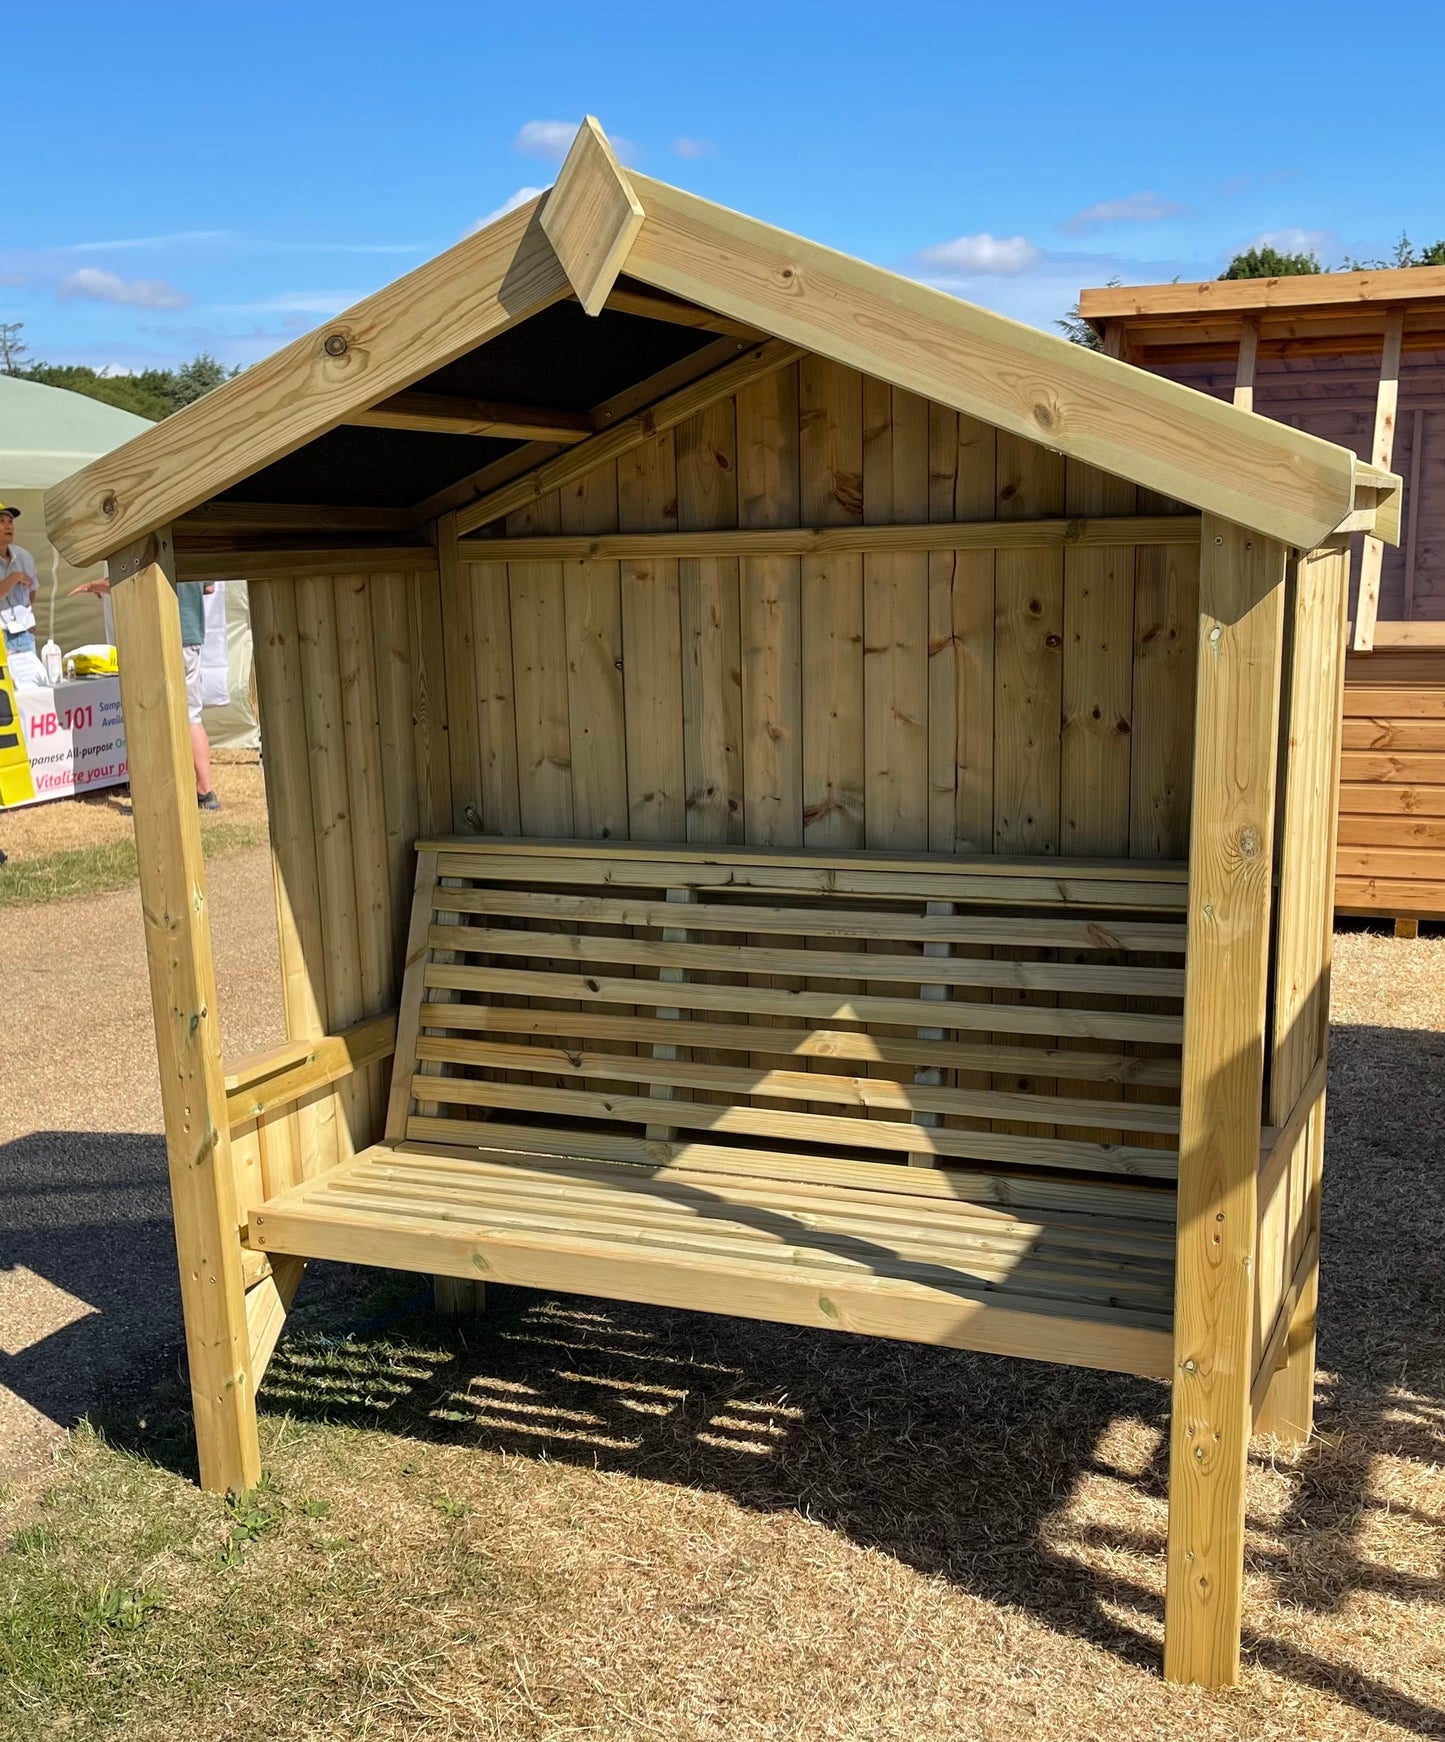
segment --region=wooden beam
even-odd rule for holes
[[[588,414],[420,392],[402,392],[350,416],[344,421],[354,426],[422,432],[565,443],[580,441],[594,430]]]
[[[170,537],[165,531],[150,535],[111,558],[112,593],[130,763],[131,793],[172,1205],[201,1483],[209,1492],[243,1491],[257,1484],[260,1468],[236,1194],[220,1056],[218,1013]]]
[[[1163,493],[1307,549],[1320,542],[1355,508],[1353,453],[1286,426],[1247,416],[1182,386],[1016,323],[640,176],[633,181],[647,215],[629,256],[628,274],[683,298],[741,318],[798,345]]]
[[[411,530],[410,512],[406,507],[259,503],[223,500],[203,503],[174,523],[172,530],[177,549],[208,549],[223,540],[245,540],[297,533],[317,537],[335,533],[363,535],[405,534]]]
[[[1251,1387],[1251,1413],[1261,1433],[1274,1431],[1262,1420],[1269,1394],[1277,1376],[1295,1353],[1291,1347],[1302,1334],[1306,1336],[1311,1349],[1311,1386],[1313,1382],[1313,1360],[1314,1330],[1312,1304],[1308,1328],[1300,1323],[1300,1306],[1307,1296],[1313,1301],[1318,1289],[1319,1236],[1317,1227],[1310,1232],[1303,1252],[1291,1276],[1273,1323],[1265,1338],[1260,1364]]]
[[[279,1338],[305,1268],[305,1259],[277,1254],[271,1261],[267,1272],[248,1290],[245,1303],[254,1386],[259,1388]],[[265,1254],[250,1254],[253,1258]]]
[[[579,301],[590,316],[601,313],[645,218],[642,207],[597,119],[585,116],[555,184],[544,203],[540,220]]]
[[[1387,312],[1377,394],[1371,458],[1373,466],[1388,472],[1391,466],[1396,419],[1404,314],[1402,309],[1394,308]],[[1384,547],[1382,539],[1370,532],[1365,538],[1362,554],[1354,626],[1354,651],[1369,651],[1373,645],[1378,606]]]
[[[597,466],[634,450],[719,400],[799,359],[802,349],[781,339],[750,349],[721,368],[679,390],[657,404],[622,420],[512,483],[457,511],[457,534],[466,535],[481,526],[524,507]]]
[[[1236,408],[1246,411],[1253,411],[1256,367],[1260,334],[1258,317],[1246,316],[1242,324],[1232,401]]]
[[[1413,618],[1415,584],[1420,516],[1419,503],[1424,435],[1424,410],[1417,408],[1413,414],[1409,481],[1404,511],[1407,517],[1405,537],[1403,618],[1407,621]],[[1379,646],[1379,630],[1377,625],[1375,642]]]
[[[78,566],[92,562],[191,509],[335,426],[351,414],[403,388],[571,293],[567,277],[538,221],[535,200],[494,223],[110,453],[99,458],[47,493],[47,524],[52,541]]]
[[[618,282],[609,294],[605,305],[607,310],[733,337],[750,345],[762,342],[768,335],[746,323],[640,285]]]
[[[1085,289],[1080,293],[1080,312],[1092,323],[1150,315],[1315,307],[1336,304],[1352,309],[1360,305],[1445,298],[1445,267],[1414,268],[1241,280],[1218,280],[1136,286],[1113,286]]]
[[[1238,1680],[1243,1564],[1245,1469],[1252,1418],[1254,1267],[1257,1232],[1256,1194],[1262,1107],[1286,546],[1206,514],[1201,548],[1200,613],[1188,913],[1189,937],[1184,1014],[1165,1656],[1167,1679],[1221,1687]]]
[[[367,1020],[340,1033],[315,1040],[294,1040],[239,1061],[224,1078],[228,1125],[231,1130],[385,1058],[395,1050],[397,1017],[394,1011]]]
[[[1280,1174],[1287,1165],[1299,1138],[1325,1091],[1327,1076],[1327,1059],[1322,1057],[1317,1062],[1300,1094],[1282,1124],[1277,1127],[1265,1127],[1261,1133],[1258,1195],[1261,1202],[1267,1202],[1272,1195]]]
[[[596,430],[609,429],[639,411],[662,400],[727,363],[736,360],[748,348],[742,340],[724,336],[592,408],[588,416]],[[465,509],[559,455],[558,444],[538,442],[512,452],[443,488],[410,510],[411,524],[424,528],[444,514]]]
[[[182,551],[175,557],[178,581],[206,581],[216,579],[258,579],[313,575],[434,571],[438,565],[434,546],[418,544],[375,544],[286,549],[233,547],[220,551]]]
[[[1114,547],[1122,545],[1187,545],[1199,542],[1199,516],[1177,516],[1132,516],[1026,521],[939,522],[916,524],[734,529],[672,533],[635,532],[580,536],[552,535],[473,539],[462,546],[463,555],[475,561],[640,561],[690,557],[801,556],[872,552]]]

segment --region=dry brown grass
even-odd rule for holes
[[[41,1506],[15,1495],[0,1523],[26,1527],[0,1565],[0,1734],[190,1742],[211,1736],[561,1739],[1004,1739],[1378,1738],[1445,1734],[1445,1193],[1445,1032],[1392,1024],[1432,1018],[1445,982],[1445,941],[1404,945],[1355,933],[1340,947],[1325,1234],[1320,1436],[1301,1456],[1257,1445],[1250,1472],[1245,1681],[1222,1696],[1165,1686],[1159,1676],[1168,1395],[1148,1382],[687,1314],[495,1289],[487,1317],[454,1330],[428,1315],[413,1280],[317,1270],[263,1392],[268,1490],[238,1512],[195,1492],[180,1388],[144,1377],[109,1410],[106,1439],[81,1435]]]

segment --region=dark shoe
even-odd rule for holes
[[[212,790],[197,796],[197,803],[199,808],[208,811],[218,811],[222,808],[216,794]]]

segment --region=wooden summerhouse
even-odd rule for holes
[[[1355,537],[1351,582],[1352,648],[1346,664],[1336,907],[1342,913],[1395,916],[1398,930],[1413,933],[1420,919],[1445,920],[1445,342],[1445,268],[1433,267],[1165,285],[1103,287],[1082,292],[1079,305],[1110,353],[1191,387],[1351,448],[1403,478],[1401,539],[1395,548],[1365,534]]]
[[[1169,1676],[1223,1684],[1238,1673],[1246,1443],[1256,1427],[1299,1439],[1310,1432],[1336,768],[1348,534],[1397,535],[1398,479],[1317,438],[1240,411],[623,170],[589,121],[552,189],[51,491],[49,528],[67,557],[110,562],[202,1482],[242,1490],[259,1477],[254,1394],[307,1257],[430,1272],[464,1308],[494,1279],[1167,1378],[1174,1393],[1166,1664]],[[237,572],[251,577],[288,1044],[227,1069],[220,1057],[173,585]]]

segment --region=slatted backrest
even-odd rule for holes
[[[1186,887],[1180,865],[1080,863],[479,839],[422,844],[387,1137],[639,1160],[735,1150],[751,1169],[801,1156],[1172,1180],[1177,1132]]]

